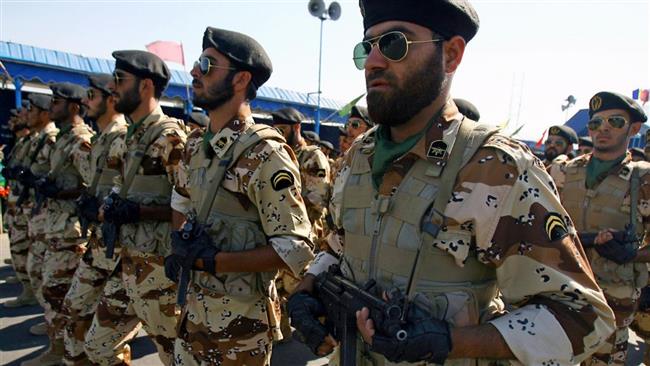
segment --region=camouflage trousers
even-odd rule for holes
[[[614,365],[625,365],[627,354],[629,334],[629,328],[635,316],[636,301],[628,299],[617,300],[606,294],[606,298],[609,305],[613,308],[616,321],[616,330],[596,352],[592,355],[590,359],[585,360],[583,364],[589,366]]]
[[[100,297],[90,325],[85,335],[84,351],[88,359],[94,364],[103,366],[130,365],[130,348],[127,343],[136,336],[141,327],[140,321],[136,315],[123,282],[119,268],[107,278]],[[66,354],[69,349],[66,344]]]
[[[132,248],[123,248],[121,252],[122,270],[122,279],[135,316],[141,321],[145,330],[156,346],[160,358],[164,365],[171,365],[174,349],[174,341],[176,337],[176,328],[180,312],[176,306],[176,284],[166,277],[164,271],[164,257],[156,254],[142,252]]]
[[[55,239],[51,239],[50,246],[44,255],[43,268],[43,297],[54,313],[50,329],[48,331],[51,339],[63,339],[63,335],[64,328],[68,320],[68,315],[63,305],[64,299],[71,285],[76,270],[79,265],[80,259],[85,250],[85,246],[81,245],[68,246],[54,250],[52,244]]]
[[[174,363],[178,366],[197,365],[237,366],[241,365],[252,366],[266,366],[270,364],[273,337],[278,334],[278,308],[266,297],[258,296],[244,299],[211,292],[194,285],[188,290],[186,306],[184,307],[174,350]]]
[[[84,350],[85,335],[90,326],[105,285],[112,271],[95,267],[92,264],[92,258],[84,255],[75,273],[68,291],[64,300],[64,308],[69,318],[64,330],[64,341],[65,349],[64,360],[66,365],[83,365],[88,363]]]
[[[46,322],[50,327],[54,318],[54,313],[43,295],[43,266],[45,254],[49,245],[45,242],[45,238],[44,234],[40,234],[33,237],[28,252],[26,267],[30,282],[36,298],[44,310],[44,316]]]
[[[27,227],[22,228],[12,228],[10,231],[10,250],[12,262],[17,278],[24,286],[30,286],[30,282],[27,267],[27,259],[30,245],[30,241],[27,237]],[[19,237],[22,239],[15,239],[19,236],[12,235],[12,232],[19,230],[24,230]]]
[[[640,311],[635,314],[635,318],[630,328],[641,338],[642,338],[646,346],[644,357],[644,362],[646,365],[650,365],[650,314],[646,311]]]

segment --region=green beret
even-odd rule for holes
[[[251,72],[253,85],[257,88],[261,86],[269,79],[272,72],[272,64],[270,59],[263,47],[254,39],[246,35],[237,32],[211,27],[207,27],[204,34],[203,41],[203,50],[209,48],[213,48],[228,58],[237,67],[247,71]]]
[[[290,107],[285,107],[287,108],[282,108],[278,110],[271,113],[273,120],[273,124],[300,124],[305,118],[299,111],[294,108]]]
[[[350,118],[354,117],[362,119],[367,125],[371,127],[375,124],[371,121],[366,107],[360,106],[355,106],[357,105],[353,106],[350,113]]]
[[[110,96],[111,90],[107,87],[113,80],[112,75],[106,74],[96,74],[94,75],[89,75],[88,79],[90,87],[96,88],[97,89]]]
[[[646,155],[644,150],[640,148],[631,148],[629,149],[632,156],[635,156],[640,157],[644,160],[646,159]]]
[[[627,111],[630,115],[632,122],[647,122],[647,115],[640,105],[630,97],[618,93],[610,92],[599,92],[592,97],[589,103],[589,117],[592,118],[595,113],[606,110],[617,109],[621,109]]]
[[[50,96],[42,94],[35,94],[33,93],[28,96],[28,98],[32,106],[34,106],[44,111],[48,111],[50,109],[51,99],[52,99]]]
[[[304,131],[303,134],[305,138],[313,142],[320,142],[320,136],[313,131]]]
[[[361,13],[364,19],[364,31],[379,23],[389,21],[404,21],[413,23],[423,26],[448,39],[458,34],[468,43],[476,34],[479,27],[479,17],[472,5],[466,0],[360,0]]]
[[[208,116],[203,113],[199,112],[192,112],[189,117],[189,121],[198,125],[202,127],[206,127],[209,125],[210,121]]]
[[[141,78],[146,78],[163,83],[166,86],[170,79],[171,75],[168,68],[162,59],[153,53],[139,50],[122,50],[118,51],[114,51],[112,55],[116,60],[115,69],[123,70]]]
[[[579,143],[578,141],[579,146],[584,146],[593,147],[593,142],[591,138],[592,137],[586,136],[579,138]]]
[[[578,142],[578,138],[576,132],[570,127],[563,125],[557,125],[549,128],[549,136],[554,135],[562,137],[566,139],[569,143],[573,144]]]
[[[472,120],[478,122],[480,118],[480,114],[478,110],[475,105],[465,99],[455,98],[453,100],[457,107],[460,113]]]
[[[54,83],[50,85],[50,89],[52,90],[53,96],[61,98],[66,100],[75,102],[79,102],[87,96],[86,89],[80,85],[67,82],[62,82],[58,83]]]

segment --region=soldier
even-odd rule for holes
[[[310,146],[314,145],[319,146],[320,138],[320,136],[313,131],[303,131],[302,134],[308,146]]]
[[[642,161],[646,161],[646,155],[644,150],[640,148],[629,148],[631,156],[633,162]]]
[[[178,314],[175,304],[176,285],[165,277],[163,265],[164,257],[172,252],[170,239],[172,214],[170,205],[173,186],[181,186],[179,169],[186,138],[183,121],[164,115],[159,102],[160,98],[170,79],[170,71],[159,57],[149,52],[125,50],[112,52],[116,62],[112,81],[109,85],[115,104],[116,111],[124,114],[130,123],[126,135],[118,140],[119,145],[114,154],[108,156],[109,161],[122,161],[118,178],[119,183],[106,199],[98,217],[102,224],[103,240],[107,247],[107,253],[117,241],[121,246],[121,277],[128,299],[121,298],[129,303],[116,304],[121,300],[115,296],[111,299],[106,292],[102,295],[98,309],[86,338],[86,352],[92,362],[104,364],[117,364],[115,353],[108,359],[99,356],[103,352],[113,352],[106,344],[122,343],[140,321],[156,346],[160,358],[165,365],[171,365]],[[113,333],[106,333],[107,328],[114,328]]]
[[[189,189],[178,191],[175,207],[189,216],[182,230],[172,234],[174,254],[166,258],[165,265],[168,277],[178,281],[192,272],[192,281],[187,293],[179,292],[180,302],[186,301],[175,346],[175,365],[230,365],[265,366],[270,364],[272,338],[278,337],[277,302],[274,279],[281,268],[298,275],[313,257],[310,248],[310,224],[302,197],[298,164],[293,152],[276,130],[265,125],[255,124],[251,114],[250,101],[255,98],[257,89],[269,78],[272,71],[271,62],[261,45],[248,36],[232,31],[208,27],[204,33],[202,54],[191,71],[195,104],[209,111],[210,124],[205,133],[195,131],[192,137],[203,141],[196,149],[187,152]]]
[[[633,162],[631,154],[626,152],[629,141],[639,130],[647,118],[642,108],[631,98],[613,92],[599,92],[590,99],[588,130],[594,145],[594,150],[571,161],[565,167],[565,184],[561,196],[562,203],[573,220],[598,283],[603,290],[608,303],[614,311],[617,327],[616,331],[598,351],[585,364],[590,365],[625,364],[629,326],[634,317],[641,288],[648,284],[648,268],[645,262],[649,262],[650,252],[649,247],[638,248],[648,231],[650,188],[650,164],[643,162]]]
[[[36,177],[45,175],[49,170],[50,164],[49,159],[59,131],[50,117],[51,96],[39,94],[30,94],[28,98],[30,102],[30,107],[27,120],[31,131],[29,145],[30,143],[29,153],[21,163],[25,168],[20,177],[22,184],[30,188],[24,192],[26,196],[24,201],[20,206],[23,212],[28,218],[28,235],[30,241],[26,266],[32,288],[40,305],[44,308],[45,322],[30,327],[29,332],[34,335],[46,335],[48,327],[54,316],[50,307],[43,296],[43,260],[48,244],[45,238],[45,230],[47,214],[45,209],[38,213],[32,213],[35,199],[34,192]]]
[[[593,149],[593,143],[590,136],[585,136],[583,137],[579,137],[578,148],[576,155],[578,156],[586,154],[591,153]]]
[[[85,124],[81,116],[85,114],[81,101],[86,95],[85,89],[81,86],[69,83],[57,83],[50,85],[53,95],[50,107],[50,116],[60,127],[56,142],[52,147],[49,157],[49,171],[35,182],[36,191],[35,211],[46,210],[45,229],[45,240],[49,243],[43,259],[43,296],[51,309],[54,317],[49,325],[48,334],[51,346],[49,351],[37,358],[24,362],[25,366],[29,365],[60,364],[63,357],[63,331],[68,319],[62,305],[65,296],[70,286],[74,272],[85,249],[86,239],[81,237],[78,218],[76,214],[74,200],[79,196],[88,176],[88,155],[90,151],[90,140],[93,135],[92,129]],[[45,207],[43,201],[47,197]]]
[[[346,124],[345,129],[347,134],[353,141],[360,135],[364,133],[374,126],[374,124],[369,117],[368,114],[367,108],[362,106],[356,106],[355,104],[352,108]]]
[[[87,110],[87,117],[95,121],[99,134],[93,137],[89,166],[92,175],[89,185],[77,202],[77,212],[80,218],[82,235],[86,236],[89,228],[91,232],[88,243],[88,249],[80,262],[64,301],[65,310],[71,319],[65,327],[64,337],[65,353],[64,360],[66,365],[83,365],[89,362],[84,350],[85,335],[90,326],[100,297],[107,281],[115,282],[121,280],[116,269],[118,256],[107,258],[102,241],[101,230],[96,226],[99,207],[101,200],[110,193],[114,178],[119,174],[115,161],[109,162],[107,158],[111,154],[110,149],[116,149],[119,144],[117,140],[126,134],[127,126],[124,116],[114,110],[115,103],[108,85],[112,79],[111,75],[90,75],[87,95],[82,102]],[[117,349],[113,351],[128,355],[128,350]],[[123,359],[125,364],[129,363],[129,359]]]
[[[463,117],[448,94],[454,74],[461,61],[467,44],[478,31],[478,16],[469,1],[423,1],[361,0],[365,31],[364,40],[354,48],[356,66],[365,71],[369,112],[378,129],[370,130],[351,147],[335,184],[332,216],[339,229],[331,239],[331,251],[319,253],[289,304],[292,322],[311,349],[321,355],[328,353],[336,343],[329,330],[316,319],[325,313],[319,296],[334,290],[340,297],[328,297],[327,315],[352,307],[344,315],[356,317],[356,328],[364,341],[356,346],[356,354],[347,352],[355,337],[342,338],[342,357],[358,365],[435,364],[476,364],[478,359],[515,360],[524,365],[574,365],[589,356],[614,329],[613,315],[594,279],[568,218],[539,159],[534,158],[527,146]],[[503,314],[496,301],[498,294],[512,311]],[[346,285],[347,293],[339,293],[341,281],[354,285],[357,291]],[[338,264],[342,275],[333,267],[325,273],[330,264]],[[311,292],[316,284],[320,292]],[[387,312],[376,312],[383,306]]]
[[[27,224],[28,218],[24,213],[21,207],[16,205],[22,191],[27,188],[18,180],[20,173],[24,168],[22,161],[29,153],[30,132],[25,113],[29,107],[27,107],[20,113],[13,109],[12,118],[9,126],[16,137],[16,142],[10,153],[8,161],[2,175],[7,179],[10,188],[4,222],[9,229],[10,249],[13,267],[16,274],[16,278],[22,285],[22,293],[15,299],[6,301],[3,305],[10,308],[35,305],[37,301],[32,290],[26,267],[29,244],[29,239],[27,233]],[[7,277],[6,282],[11,283],[11,279]]]
[[[273,126],[281,131],[288,144],[294,150],[299,164],[302,187],[302,196],[305,203],[312,227],[313,241],[324,237],[324,221],[329,197],[330,175],[330,168],[328,160],[324,153],[316,146],[307,145],[301,134],[301,123],[305,118],[300,112],[290,106],[272,112]]]
[[[190,131],[190,132],[196,129],[205,129],[209,123],[209,118],[204,113],[198,112],[192,112],[189,117],[188,124]]]
[[[573,156],[573,144],[578,142],[577,135],[573,129],[567,126],[561,125],[549,127],[549,135],[547,139],[544,143],[545,148],[544,153],[545,158],[544,163],[547,171],[552,178],[558,191],[561,191],[564,184],[562,170],[564,166]]]

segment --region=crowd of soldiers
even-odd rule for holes
[[[130,365],[129,342],[141,328],[150,336],[164,365],[269,365],[273,343],[291,337],[291,329],[316,354],[342,365],[446,364],[604,365],[625,364],[629,326],[644,338],[650,336],[647,290],[649,253],[646,233],[650,220],[650,165],[626,148],[648,117],[635,100],[614,92],[598,92],[589,100],[589,139],[580,139],[565,126],[550,127],[543,162],[524,145],[488,125],[478,124],[479,112],[469,102],[449,97],[452,81],[466,48],[479,29],[478,15],[468,1],[360,0],[365,37],[354,49],[354,65],[365,71],[368,109],[355,105],[339,137],[339,150],[301,127],[305,117],[291,107],[272,112],[272,126],[254,122],[250,102],[272,73],[272,62],[258,41],[238,32],[208,27],[203,36],[203,51],[191,70],[194,105],[208,113],[193,113],[186,122],[165,115],[159,101],[171,75],[162,59],[145,51],[116,51],[113,75],[89,75],[87,88],[69,83],[51,84],[52,97],[32,92],[9,124],[17,139],[4,172],[12,188],[6,218],[10,233],[12,262],[24,292],[3,306],[42,305],[46,320],[28,331],[49,336],[49,350],[22,365]],[[578,156],[570,156],[579,141]]]

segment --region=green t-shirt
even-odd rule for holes
[[[613,160],[605,161],[592,156],[587,166],[586,181],[586,186],[588,189],[592,189],[600,182],[605,179],[609,171],[615,166],[621,163],[626,156],[625,154],[618,158]]]

